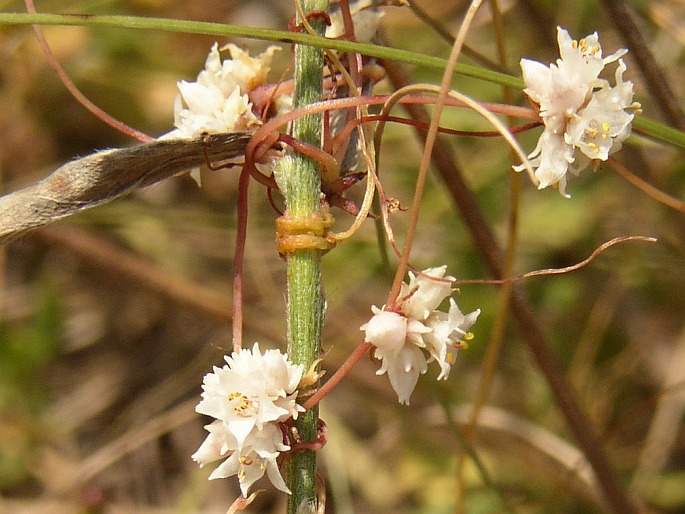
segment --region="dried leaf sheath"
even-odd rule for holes
[[[0,198],[0,244],[20,236],[30,230],[89,208],[109,202],[138,188],[143,188],[206,163],[208,159],[214,165],[243,155],[250,135],[242,133],[219,134],[193,139],[163,140],[124,149],[105,150],[67,163],[38,183]]]

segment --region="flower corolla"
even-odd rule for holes
[[[225,358],[227,365],[218,367],[204,377],[202,399],[196,408],[197,412],[217,419],[204,428],[210,433],[192,458],[202,466],[221,459],[225,459],[210,475],[209,479],[222,478],[238,474],[242,493],[246,498],[250,486],[265,473],[276,487],[285,492],[289,492],[280,474],[276,461],[278,454],[291,448],[283,442],[283,435],[278,424],[291,418],[295,419],[304,409],[296,402],[298,386],[302,378],[303,368],[290,362],[287,356],[276,350],[261,352],[257,342],[251,350],[243,349]]]
[[[567,31],[558,26],[558,42],[561,58],[548,67],[536,61],[522,59],[520,63],[526,87],[524,91],[530,99],[539,105],[539,114],[546,126],[534,150],[528,156],[540,189],[553,185],[557,186],[561,194],[568,197],[565,191],[568,171],[576,175],[588,166],[608,159],[609,155],[620,149],[623,141],[629,136],[634,114],[641,106],[633,100],[633,83],[622,79],[626,68],[621,58],[628,50],[622,49],[607,57],[603,57],[597,34],[593,33],[580,41],[572,40]],[[618,65],[615,74],[615,86],[598,77],[606,65],[616,61]],[[524,164],[513,167],[517,172],[525,169]]]
[[[426,372],[428,362],[436,361],[442,369],[437,379],[447,379],[458,350],[464,346],[464,341],[474,337],[468,332],[480,313],[480,309],[464,316],[454,300],[450,298],[450,307],[447,313],[437,310],[442,301],[452,293],[451,282],[455,278],[445,275],[446,265],[425,270],[417,276],[410,272],[410,281],[402,285],[396,310],[387,310],[372,306],[373,317],[360,328],[365,331],[365,340],[375,346],[375,354],[382,362],[377,374],[387,374],[400,402],[408,405],[410,396],[417,383],[419,375]]]

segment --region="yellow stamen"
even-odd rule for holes
[[[238,413],[242,413],[248,410],[250,406],[250,401],[246,396],[239,392],[235,392],[228,395],[228,400],[231,402],[238,400],[238,404],[234,405],[234,410]]]

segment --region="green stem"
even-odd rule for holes
[[[324,314],[324,301],[321,284],[321,252],[317,250],[299,250],[287,256],[288,304],[288,352],[293,362],[304,366],[307,371],[321,354],[321,332]],[[274,174],[286,201],[286,215],[297,217],[307,217],[320,212],[320,165],[309,157],[296,153],[289,157],[282,159]],[[316,497],[317,485],[315,452],[307,450],[292,453],[286,462],[286,473],[288,485],[292,493],[288,499],[287,510],[288,514],[316,512]],[[293,99],[295,108],[321,101],[324,58],[322,49],[296,44],[294,70],[296,86]],[[321,143],[322,128],[321,114],[309,114],[293,121],[292,134],[294,138],[318,147]],[[303,442],[315,441],[317,437],[318,408],[313,407],[296,421],[295,425]],[[328,10],[328,0],[302,0],[303,13]],[[311,18],[310,23],[319,34],[323,34],[325,27],[323,21],[317,18]]]
[[[372,44],[355,42],[339,39],[329,39],[321,36],[298,32],[291,32],[255,27],[189,20],[135,16],[74,14],[70,15],[40,13],[35,14],[2,12],[0,16],[0,25],[35,25],[90,26],[150,30],[199,34],[215,36],[235,36],[284,43],[293,43],[346,52],[355,52],[372,57],[443,70],[447,64],[445,59],[415,52]],[[524,88],[522,79],[502,73],[467,64],[458,64],[455,68],[456,73],[520,89]]]

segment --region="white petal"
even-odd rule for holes
[[[270,459],[266,461],[266,469],[267,475],[272,484],[278,489],[283,492],[287,494],[291,494],[291,492],[285,483],[280,472],[280,470],[275,459]]]
[[[240,470],[240,452],[234,452],[213,471],[208,478],[211,480],[222,478],[226,478],[230,476],[238,474]]]
[[[250,453],[249,455],[241,457],[240,468],[238,475],[241,490],[244,497],[247,497],[250,487],[259,479],[264,475],[267,467],[267,459],[260,458],[254,453]]]
[[[526,59],[522,59],[520,62],[524,81],[526,85],[525,93],[534,101],[541,105],[547,99],[547,95],[552,86],[552,79],[550,69],[539,62]]]
[[[451,298],[449,313],[435,312],[427,321],[428,326],[433,330],[425,335],[426,347],[432,358],[437,361],[441,368],[438,380],[447,378],[449,374],[462,338],[467,336],[467,332],[475,322],[480,313],[479,309],[464,316],[455,301]]]
[[[397,313],[389,311],[378,311],[362,328],[365,332],[365,340],[378,348],[387,352],[396,352],[404,345],[407,333],[407,319]]]
[[[204,441],[195,453],[191,456],[192,460],[196,461],[202,466],[215,461],[225,456],[225,451],[222,452],[225,446],[225,439],[221,433],[214,432],[210,432]],[[217,424],[221,422],[213,422]]]
[[[401,300],[400,307],[403,314],[410,318],[421,320],[426,319],[432,311],[436,309],[444,299],[450,295],[452,290],[450,281],[454,278],[446,275],[446,265],[432,268],[424,270],[421,275],[416,276],[411,272],[409,284],[403,284],[400,293]]]
[[[539,146],[541,149],[539,164],[535,170],[535,175],[539,182],[538,188],[541,189],[557,183],[565,175],[573,155],[573,147],[565,143],[564,139],[559,135],[555,134],[551,131],[546,129],[540,137]]]
[[[409,398],[415,387],[418,380],[419,375],[426,372],[427,368],[426,360],[422,351],[413,345],[406,345],[397,355],[390,358],[386,358],[384,362],[391,385],[398,395],[398,399],[401,404],[409,405]]]
[[[232,45],[228,45],[234,60],[228,59],[222,62],[216,42],[209,53],[203,70],[199,73],[195,82],[180,81],[178,85],[180,94],[175,103],[174,110],[174,124],[178,130],[173,131],[173,137],[197,137],[205,133],[215,133],[254,130],[261,122],[254,115],[247,94],[255,88],[265,82],[273,54],[279,47],[271,47],[257,58],[251,58],[247,53]]]
[[[184,103],[190,111],[196,114],[200,114],[211,115],[220,109],[224,101],[224,96],[219,89],[213,86],[205,86],[194,82],[192,83],[181,81],[178,85]]]

